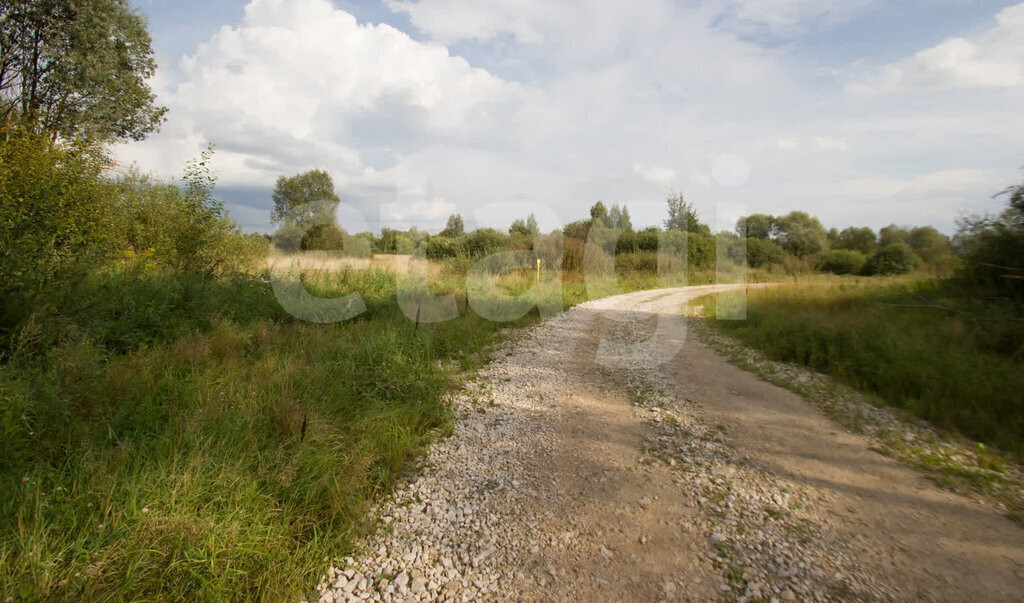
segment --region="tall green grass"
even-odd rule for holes
[[[888,404],[903,409],[938,426],[1000,448],[1018,458],[1024,457],[1024,344],[1024,323],[1015,320],[1006,309],[972,302],[960,295],[953,284],[928,281],[853,278],[811,281],[765,289],[750,290],[746,293],[747,321],[721,321],[716,323],[723,331],[779,360],[802,364],[832,376],[849,385],[878,396]],[[737,295],[721,297],[718,303],[738,303]],[[713,316],[715,298],[703,299]]]
[[[459,317],[445,322],[416,324],[399,309],[394,274],[379,271],[305,272],[304,286],[319,298],[361,293],[367,311],[346,322],[324,326],[292,319],[275,300],[267,275],[208,278],[156,270],[141,263],[99,270],[35,316],[16,334],[0,363],[0,598],[116,600],[127,599],[293,599],[308,594],[329,560],[348,553],[356,537],[374,525],[367,512],[434,437],[451,426],[445,398],[466,371],[481,365],[504,329],[537,322],[538,309],[506,324],[486,320],[467,307],[465,270],[439,270],[430,281],[431,293],[456,295]],[[588,286],[570,275],[561,284],[561,305],[568,308],[589,298],[665,284],[653,272],[627,271]],[[531,269],[497,275],[471,295],[554,295],[556,273],[544,272],[540,288]]]
[[[353,320],[331,326],[292,321],[277,305],[267,284],[249,277],[205,279],[149,271],[130,274],[114,270],[93,277],[49,317],[29,326],[18,352],[0,367],[0,591],[4,598],[165,599],[296,598],[313,585],[326,559],[342,554],[367,526],[367,508],[450,419],[444,398],[463,370],[478,365],[503,328],[535,322],[536,312],[506,325],[483,320],[460,303],[460,319],[417,326],[403,315],[395,302],[395,276],[379,272],[310,277],[308,286],[322,295],[360,291],[369,310]]]

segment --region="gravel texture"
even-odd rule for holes
[[[730,396],[747,418],[777,397],[799,411],[826,450],[835,437],[862,459],[895,463],[867,450],[868,443],[832,430],[839,427],[788,392],[761,382],[766,394],[746,395],[742,379],[756,380],[690,340],[677,311],[681,303],[713,288],[695,288],[619,296],[587,303],[515,335],[451,401],[457,417],[452,435],[433,444],[420,472],[378,509],[382,524],[378,533],[359,546],[359,556],[342,559],[325,573],[316,592],[320,601],[619,600],[735,600],[739,601],[961,599],[974,582],[957,591],[936,569],[963,566],[957,551],[923,551],[922,542],[901,536],[907,522],[933,521],[939,534],[944,521],[962,521],[961,514],[948,518],[932,499],[922,499],[936,516],[906,518],[901,507],[886,517],[884,496],[907,493],[868,492],[872,469],[853,495],[843,486],[814,477],[822,459],[807,460],[807,476],[798,457],[779,465],[760,443],[776,438],[768,420],[745,424],[719,406],[714,389],[737,387]],[[977,596],[981,600],[1024,591],[1024,540],[1018,527],[989,512],[970,507],[964,513],[987,513],[965,528],[966,533],[1000,533],[1002,561],[982,560],[995,573],[978,579],[999,583]],[[970,501],[941,499],[957,511]],[[854,499],[869,499],[862,510]],[[866,512],[851,520],[853,510]]]

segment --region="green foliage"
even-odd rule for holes
[[[593,223],[598,224],[606,228],[613,228],[613,223],[609,216],[606,206],[600,200],[594,204],[590,210],[590,216]]]
[[[717,322],[724,331],[780,360],[802,364],[825,373],[937,425],[996,446],[1019,457],[1024,453],[1024,373],[1019,368],[1024,356],[1024,324],[1010,320],[1005,314],[979,308],[948,283],[910,282],[885,279],[860,279],[831,284],[813,283],[747,291],[747,320]],[[939,311],[930,306],[948,307],[952,311]]]
[[[1024,315],[1024,183],[1002,191],[1009,197],[1008,207],[998,216],[970,216],[960,220],[954,242],[957,252],[964,261],[960,274],[962,280],[977,289],[983,294],[1008,296],[1016,301],[1019,315]]]
[[[309,229],[302,238],[301,245],[301,249],[306,250],[329,250],[340,251],[344,249],[345,237],[344,232],[335,224],[320,224]]]
[[[439,233],[440,236],[450,238],[454,238],[462,236],[465,232],[463,218],[458,214],[451,214],[448,218],[445,228]]]
[[[896,244],[906,244],[909,236],[909,229],[892,224],[882,228],[879,231],[878,243],[880,247],[884,247]]]
[[[154,105],[155,97],[147,82],[154,74],[156,67],[144,18],[131,9],[126,0],[3,0],[0,31],[0,120],[4,129],[20,128],[67,140],[80,136],[96,140],[129,139],[140,140],[159,126],[167,109]]]
[[[336,224],[335,212],[340,201],[335,192],[333,182],[329,174],[322,170],[311,170],[291,177],[279,176],[272,194],[274,206],[271,216],[271,224],[294,224],[304,229],[317,224]]]
[[[212,196],[216,180],[211,171],[212,146],[200,158],[187,164],[184,188],[156,182],[151,177],[132,172],[115,184],[111,202],[114,217],[111,232],[118,252],[126,258],[143,258],[157,266],[189,273],[209,274],[250,270],[268,254],[268,243],[261,237],[243,235],[225,213],[222,204]]]
[[[515,220],[509,229],[509,234],[517,234],[525,236],[533,236],[539,233],[539,227],[535,216],[532,212],[526,219],[527,220],[519,219]]]
[[[3,307],[0,317],[0,335],[19,324],[30,314],[40,310],[40,298],[66,289],[74,284],[90,266],[103,259],[109,247],[109,210],[106,200],[111,188],[99,177],[108,164],[105,155],[95,146],[50,146],[49,141],[39,136],[28,135],[16,137],[0,146],[0,204],[4,209],[0,224],[0,301]]]
[[[710,234],[710,229],[705,225],[700,223],[697,213],[692,204],[686,201],[681,193],[671,193],[666,201],[668,208],[668,217],[665,222],[665,230],[676,230],[693,233]]]
[[[61,310],[67,324],[52,351],[0,367],[0,597],[101,600],[141,599],[208,600],[245,596],[278,600],[304,597],[324,568],[322,558],[344,553],[368,526],[365,513],[450,418],[443,397],[456,384],[457,370],[478,364],[502,327],[471,313],[455,321],[415,327],[397,308],[393,275],[371,272],[310,278],[307,286],[324,296],[361,291],[369,311],[351,323],[323,326],[292,323],[278,308],[268,285],[252,277],[189,277],[138,268],[138,272],[102,274],[84,284]]]
[[[813,255],[824,249],[827,243],[826,233],[824,228],[818,220],[805,212],[793,211],[785,216],[776,218],[774,223],[775,241],[787,252],[799,258]]]
[[[852,274],[860,274],[867,260],[864,254],[859,251],[847,249],[834,249],[820,253],[818,257],[820,270],[839,275]]]
[[[729,246],[727,253],[730,259],[737,264],[745,263],[752,268],[763,268],[782,263],[785,257],[785,253],[783,249],[773,242],[767,239],[750,237],[745,239],[739,239]]]
[[[580,221],[576,221],[566,224],[563,229],[564,236],[579,241],[586,241],[591,226],[592,220],[582,220]]]
[[[866,256],[870,256],[876,251],[878,246],[876,233],[869,227],[848,227],[841,231],[832,245],[833,249],[840,249],[857,251]]]
[[[868,276],[908,274],[918,268],[919,259],[910,248],[903,244],[891,244],[881,248],[866,261],[862,270],[863,274]]]
[[[431,260],[437,261],[464,256],[464,250],[460,239],[456,239],[439,235],[429,238],[426,250],[426,257]]]
[[[609,220],[612,227],[625,232],[631,232],[633,228],[630,215],[627,207],[624,205],[620,207],[618,204],[613,204],[608,213]]]
[[[737,222],[736,229],[736,234],[740,237],[754,238],[766,240],[774,237],[775,227],[775,217],[764,214],[752,214],[752,215],[740,218]]]

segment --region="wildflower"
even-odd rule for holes
[[[144,514],[145,514],[149,513],[149,509],[146,507],[145,507],[140,511]]]
[[[27,476],[22,478],[22,483],[27,483],[31,480],[29,479],[31,478],[27,477]]]

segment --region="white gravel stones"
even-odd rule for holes
[[[362,553],[327,571],[318,589],[319,601],[458,601],[544,598],[550,588],[578,579],[568,561],[569,553],[586,546],[607,567],[629,562],[629,553],[602,540],[602,526],[582,525],[546,532],[547,520],[564,511],[552,503],[559,488],[555,474],[543,471],[556,459],[556,432],[563,409],[557,400],[576,379],[564,362],[599,310],[616,309],[620,323],[604,335],[615,361],[602,370],[610,387],[628,391],[648,435],[641,461],[664,464],[679,487],[677,506],[693,511],[695,519],[674,527],[698,540],[702,549],[693,563],[715,568],[718,578],[704,592],[716,591],[721,599],[745,601],[900,599],[900,592],[867,576],[847,549],[833,542],[818,509],[827,497],[764,470],[730,447],[727,429],[709,423],[683,385],[668,382],[637,349],[637,340],[646,336],[651,312],[676,311],[680,300],[668,295],[641,305],[636,298],[621,311],[622,297],[587,303],[530,329],[516,333],[490,364],[451,399],[457,418],[452,435],[432,445],[417,478],[398,487],[393,498],[377,510],[384,528],[358,548]],[[667,600],[690,599],[687,582],[665,574],[650,585]],[[599,584],[617,584],[633,577],[609,572],[588,578]],[[638,491],[635,504],[644,509],[657,501]],[[648,547],[646,534],[634,531],[629,537]],[[668,329],[668,337],[684,336],[684,331]],[[641,349],[662,349],[661,343]]]

